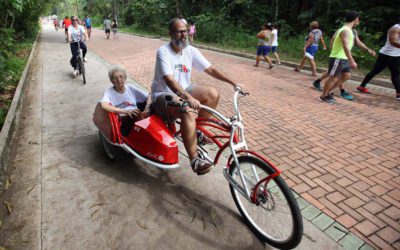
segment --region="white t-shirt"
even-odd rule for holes
[[[135,109],[137,109],[137,103],[144,102],[146,101],[148,94],[145,92],[137,88],[130,84],[125,84],[125,91],[123,94],[119,93],[115,90],[113,86],[107,89],[106,90],[103,97],[100,102],[112,103],[111,104],[112,106],[126,110]]]
[[[85,31],[84,27],[80,25],[76,28],[72,25],[70,25],[68,29],[68,34],[70,34],[72,38],[72,42],[84,41],[83,40],[83,35],[85,32]]]
[[[203,71],[211,66],[211,65],[204,57],[197,48],[195,48],[189,45],[182,51],[182,54],[178,54],[174,51],[169,43],[159,48],[157,52],[155,70],[154,78],[152,84],[151,89],[153,101],[159,95],[166,92],[172,92],[167,85],[163,77],[167,75],[172,75],[182,88],[185,89],[189,87],[190,83],[192,68],[194,68],[199,71]]]
[[[278,46],[278,33],[277,29],[273,29],[272,32],[273,35],[274,33],[274,39],[271,45],[272,46]]]
[[[392,45],[391,44],[389,38],[389,31],[387,34],[387,38],[384,48],[383,46],[379,52],[386,55],[394,57],[400,57],[400,48],[395,47]],[[399,29],[400,29],[400,24],[397,24],[393,26],[390,28]],[[399,35],[397,43],[398,42],[400,42],[400,37]]]

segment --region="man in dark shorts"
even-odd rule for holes
[[[357,65],[351,53],[354,43],[357,43],[358,46],[368,51],[371,55],[375,55],[374,51],[368,48],[359,40],[356,32],[353,32],[353,28],[359,24],[359,13],[351,11],[346,14],[345,25],[341,28],[337,30],[332,38],[331,44],[331,52],[329,60],[328,78],[324,86],[322,95],[320,96],[319,100],[333,105],[336,101],[330,93],[335,87],[339,86],[349,79],[351,75],[350,73],[351,69],[357,69]],[[344,90],[343,86],[341,86],[341,95],[344,99],[351,100],[354,98]]]
[[[213,87],[205,85],[194,85],[190,82],[192,69],[204,72],[217,79],[228,83],[235,87],[239,86],[211,65],[203,56],[198,49],[187,44],[187,35],[188,31],[185,23],[178,18],[176,18],[170,21],[169,26],[170,43],[165,44],[158,49],[157,53],[154,78],[152,84],[152,90],[153,108],[155,113],[166,121],[174,121],[177,117],[181,119],[180,130],[181,128],[183,142],[189,157],[191,166],[194,172],[200,175],[208,173],[212,169],[213,164],[201,158],[197,153],[196,130],[196,119],[197,115],[195,111],[199,109],[200,104],[202,104],[215,109],[218,105],[219,95],[218,91]],[[188,112],[179,112],[179,108],[175,107],[167,106],[167,101],[172,100],[180,103],[182,98],[189,103]],[[199,116],[206,117],[211,115],[200,109]]]
[[[85,24],[85,26],[89,37],[89,39],[91,35],[92,21],[91,19],[87,14],[84,20]]]
[[[104,21],[103,25],[106,35],[107,39],[109,39],[111,30],[111,22],[107,17]]]

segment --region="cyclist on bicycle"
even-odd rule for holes
[[[73,24],[69,26],[68,31],[68,41],[70,42],[70,46],[72,55],[72,57],[70,61],[71,65],[74,69],[73,76],[75,77],[79,74],[79,70],[77,68],[77,60],[76,60],[79,55],[80,51],[78,51],[79,45],[82,50],[83,62],[87,62],[85,56],[87,52],[87,47],[83,39],[84,36],[87,41],[89,39],[84,27],[78,24],[79,19],[75,16],[71,16],[72,23]]]
[[[169,27],[170,43],[166,44],[159,48],[157,54],[154,79],[152,83],[152,95],[154,110],[157,115],[167,121],[172,121],[177,118],[181,118],[181,129],[183,142],[186,150],[189,156],[192,169],[199,175],[208,173],[212,169],[213,164],[199,157],[197,152],[196,133],[196,114],[192,112],[188,112],[182,113],[177,111],[175,107],[167,107],[166,101],[169,95],[177,102],[181,98],[187,101],[192,109],[198,110],[200,103],[214,109],[218,106],[219,95],[218,91],[213,87],[204,85],[193,85],[190,81],[192,69],[203,71],[209,75],[217,79],[228,83],[235,87],[239,86],[211,65],[197,49],[187,44],[187,29],[185,23],[177,17],[169,22]],[[201,110],[198,115],[204,117],[208,117],[211,115]]]
[[[65,18],[62,23],[62,27],[65,28],[65,38],[67,42],[68,40],[68,29],[71,24],[71,21],[68,16],[65,16]]]
[[[56,31],[58,31],[59,24],[58,19],[59,18],[54,18],[53,21],[54,26]]]

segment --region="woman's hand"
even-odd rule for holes
[[[139,116],[141,112],[140,111],[139,109],[134,109],[132,110],[123,110],[123,114],[125,114],[129,116],[130,118],[137,117]]]

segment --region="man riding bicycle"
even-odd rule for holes
[[[65,38],[68,43],[68,29],[71,24],[71,21],[68,16],[66,16],[62,23],[62,27],[65,28]]]
[[[178,112],[175,107],[167,107],[166,100],[170,98],[175,101],[186,100],[189,104],[191,109],[198,110],[201,103],[202,104],[215,109],[218,103],[219,97],[219,93],[215,88],[205,85],[195,85],[190,82],[192,69],[204,72],[217,79],[228,83],[235,87],[239,87],[236,83],[211,65],[204,57],[199,50],[187,44],[187,29],[185,23],[178,18],[176,18],[170,21],[169,26],[170,43],[164,45],[158,49],[156,60],[155,73],[152,85],[152,91],[153,107],[156,114],[166,121],[172,121],[177,118],[181,118],[181,123],[180,127],[182,134],[183,143],[189,156],[192,169],[199,175],[209,172],[213,166],[213,164],[201,158],[197,153],[196,130],[196,120],[197,115],[192,111],[184,113]],[[199,110],[199,116],[206,117],[211,116],[206,112]]]
[[[83,39],[83,35],[87,41],[89,39],[84,27],[78,24],[78,18],[75,16],[71,16],[72,23],[73,24],[69,26],[68,31],[68,41],[70,42],[70,46],[72,55],[72,57],[70,61],[71,65],[74,69],[73,75],[75,78],[78,74],[79,76],[79,71],[77,68],[77,60],[76,60],[79,55],[80,51],[78,51],[79,46],[82,50],[83,56],[83,62],[87,62],[85,56],[87,52],[87,47]]]

